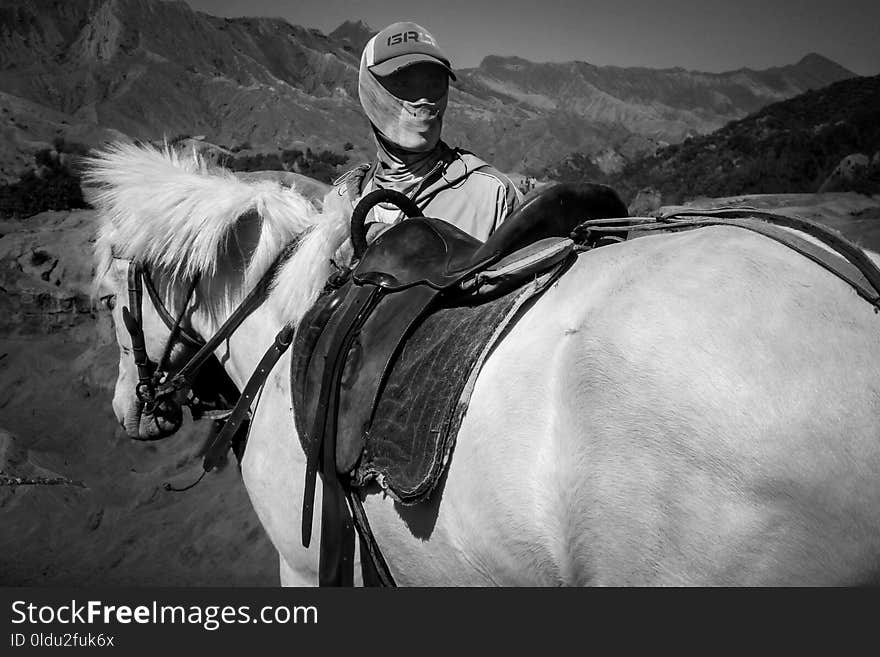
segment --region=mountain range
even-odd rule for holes
[[[710,134],[695,136],[628,163],[620,172],[604,174],[588,161],[573,155],[551,172],[554,179],[561,181],[592,179],[612,185],[624,198],[631,199],[644,189],[656,194],[654,205],[674,203],[701,197],[722,197],[737,194],[765,194],[855,191],[865,194],[880,194],[880,79],[879,75],[848,79],[767,106]]]
[[[90,144],[119,137],[151,139],[181,135],[204,135],[210,142],[257,151],[307,147],[347,153],[352,161],[369,160],[373,150],[370,131],[357,100],[357,69],[361,47],[375,31],[363,22],[345,22],[328,35],[274,18],[220,18],[192,10],[186,3],[146,0],[6,0],[0,8],[0,177],[11,180],[32,161],[33,152],[58,137]],[[582,153],[604,173],[619,171],[628,161],[691,136],[707,133],[772,103],[855,75],[819,54],[808,54],[795,64],[759,71],[744,69],[723,73],[591,65],[585,62],[537,63],[515,57],[488,56],[475,68],[457,70],[445,121],[444,136],[449,143],[469,148],[507,172],[537,172],[575,152]]]

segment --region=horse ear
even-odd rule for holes
[[[225,241],[221,247],[221,251],[218,255],[221,261],[232,258],[235,262],[241,262],[245,269],[251,261],[260,245],[263,229],[263,221],[256,208],[251,208],[237,218]]]

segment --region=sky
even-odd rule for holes
[[[432,32],[457,69],[477,66],[485,55],[519,56],[537,62],[581,60],[597,65],[638,66],[720,72],[746,67],[760,69],[795,63],[808,52],[818,52],[860,75],[880,75],[880,0],[430,0],[186,0],[192,8],[218,16],[272,16],[329,33],[345,20],[363,20],[376,30],[399,20],[413,20]]]

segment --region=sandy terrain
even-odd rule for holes
[[[202,472],[197,453],[208,426],[189,422],[179,434],[163,442],[147,444],[129,440],[117,424],[110,406],[118,356],[108,310],[91,309],[87,294],[91,275],[90,246],[93,212],[46,213],[22,222],[0,224],[0,285],[4,286],[0,307],[0,541],[0,585],[272,585],[277,583],[277,557],[252,510],[235,465],[206,477],[199,486],[183,494],[162,490],[163,482],[190,483]],[[49,479],[55,485],[18,484]]]

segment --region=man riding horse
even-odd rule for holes
[[[362,196],[377,189],[397,190],[413,200],[425,215],[443,218],[483,242],[492,234],[523,197],[509,179],[472,153],[449,146],[440,139],[443,117],[447,106],[450,78],[455,79],[449,60],[427,29],[411,22],[399,22],[388,26],[368,41],[361,56],[358,83],[360,102],[370,122],[377,148],[377,159],[372,165],[364,164],[341,177],[324,199],[325,212],[341,211],[348,217]],[[372,209],[367,219],[367,236],[370,241],[386,228],[404,217],[398,206],[381,204]]]

